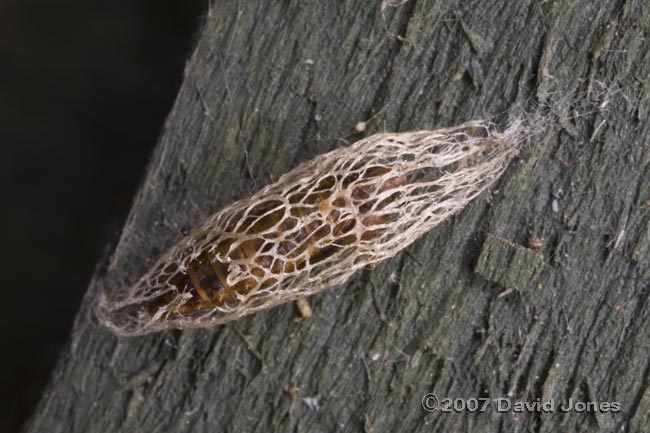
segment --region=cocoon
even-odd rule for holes
[[[251,197],[233,203],[211,216],[194,231],[167,251],[144,276],[118,298],[101,297],[95,310],[100,322],[119,335],[136,335],[169,328],[189,328],[213,326],[342,284],[357,270],[391,257],[438,224],[461,210],[499,177],[527,137],[524,121],[515,121],[501,133],[488,122],[472,121],[458,126],[430,131],[374,134],[347,147],[339,148],[301,164]]]

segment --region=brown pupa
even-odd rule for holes
[[[514,122],[502,132],[486,122],[472,121],[458,126],[430,131],[376,134],[303,163],[254,195],[231,204],[213,215],[198,228],[167,251],[141,279],[120,297],[113,299],[103,296],[95,310],[101,323],[119,335],[137,335],[170,328],[182,329],[213,326],[342,284],[357,270],[395,255],[433,227],[461,210],[501,175],[527,136],[523,122]]]

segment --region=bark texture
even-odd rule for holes
[[[30,432],[399,431],[643,431],[650,423],[650,46],[650,17],[646,1],[484,1],[464,2],[412,0],[384,9],[379,1],[309,1],[217,2],[209,13],[177,99],[119,242],[94,278],[74,330],[42,400],[24,431]],[[404,131],[448,126],[505,112],[536,102],[550,104],[563,120],[532,142],[493,189],[395,258],[357,274],[347,285],[310,298],[314,316],[298,322],[296,306],[287,305],[209,330],[163,332],[135,338],[118,338],[93,324],[88,313],[99,290],[119,291],[139,277],[159,254],[206,215],[272,181],[302,160],[377,131]],[[516,400],[620,402],[620,412],[516,413],[426,413],[419,403],[427,392],[450,398],[504,397]],[[591,111],[570,102],[575,99],[592,100]],[[360,120],[368,123],[364,132],[354,130]],[[539,250],[533,248],[535,236],[543,239]]]

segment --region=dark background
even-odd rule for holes
[[[75,314],[95,266],[106,245],[117,236],[182,79],[184,65],[191,52],[208,0],[123,0],[107,2],[85,2],[78,0],[1,0],[0,5],[0,167],[2,194],[0,264],[3,332],[0,383],[0,431],[15,432],[30,413],[49,378],[49,374],[70,331]]]

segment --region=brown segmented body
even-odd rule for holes
[[[234,259],[254,257],[254,264],[275,274],[285,271],[290,272],[296,269],[300,269],[306,260],[312,263],[317,263],[329,257],[337,251],[337,245],[347,246],[355,239],[347,235],[357,222],[353,219],[339,220],[340,213],[332,202],[331,193],[326,190],[315,194],[305,202],[305,206],[291,210],[291,215],[298,220],[278,226],[278,230],[293,230],[286,240],[268,246],[269,250],[275,249],[282,256],[290,260],[299,256],[303,250],[307,252],[307,259],[299,258],[295,263],[290,261],[283,263],[260,251],[263,241],[241,245],[233,250],[229,250],[227,240],[203,250],[199,256],[190,262],[186,273],[179,272],[171,279],[171,283],[182,293],[190,293],[192,297],[188,302],[178,307],[172,314],[182,314],[216,307],[232,299],[237,294],[245,294],[256,286],[255,280],[244,280],[233,286],[228,285],[228,266],[219,257]],[[316,230],[318,223],[302,226],[297,223],[301,218],[314,213],[319,213],[321,218],[334,225],[332,232],[337,242],[324,248],[313,247],[325,235]],[[263,213],[273,210],[272,206],[262,205],[255,216],[261,217],[254,226],[244,224],[237,230],[252,232],[256,232],[276,225],[282,217],[281,212]],[[352,197],[358,199],[367,199],[372,192],[370,185],[359,186],[352,191]],[[405,176],[397,176],[387,181],[381,188],[381,191],[396,188],[406,183]],[[363,224],[369,227],[386,221],[386,217],[380,216],[364,215]],[[368,169],[363,178],[370,180],[380,174],[384,174],[391,171],[383,167]],[[150,308],[157,308],[170,302],[170,297],[167,293],[151,303]],[[307,195],[306,188],[294,194],[289,201],[294,202]],[[361,237],[369,240],[378,233],[369,228]],[[316,191],[326,188],[328,183],[326,178]],[[337,204],[345,206],[345,201]],[[346,187],[350,182],[343,182]]]
[[[253,196],[233,203],[215,214],[160,258],[150,271],[120,296],[101,299],[96,310],[102,323],[120,335],[135,335],[168,328],[188,328],[212,326],[341,284],[359,268],[391,257],[436,225],[458,212],[500,176],[524,139],[522,124],[515,123],[501,133],[483,122],[469,122],[453,128],[397,134],[377,134],[303,163]]]

